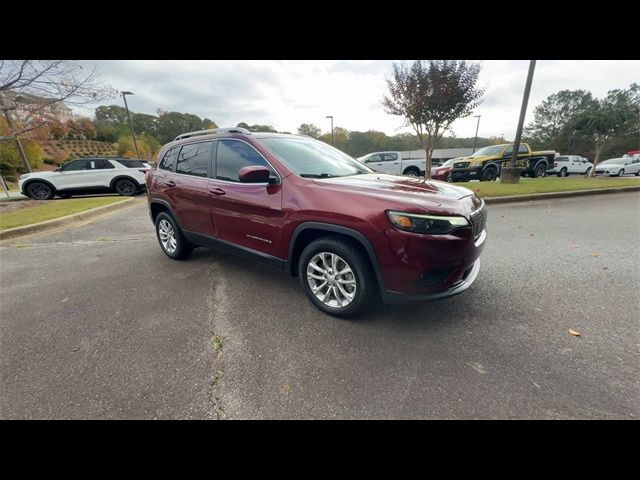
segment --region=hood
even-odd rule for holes
[[[324,179],[313,179],[314,183],[330,189],[352,192],[388,201],[390,205],[401,205],[418,209],[429,208],[440,208],[446,210],[459,211],[459,200],[466,197],[473,196],[473,204],[476,209],[481,202],[474,192],[466,188],[435,180],[426,181],[422,178],[380,174],[362,174],[349,176]]]

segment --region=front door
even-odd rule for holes
[[[277,173],[258,151],[242,140],[230,139],[222,139],[217,141],[215,168],[216,168],[215,179],[210,180],[209,189],[210,201],[214,221],[219,239],[254,253],[281,258],[281,240],[283,220],[282,203],[282,186],[279,182],[275,184],[261,183],[240,183],[238,176],[239,169],[245,166],[262,165],[270,169],[274,178],[278,177]]]

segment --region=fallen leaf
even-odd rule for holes
[[[534,233],[530,233],[530,236],[534,236]]]
[[[518,226],[519,229],[523,227],[522,226]]]
[[[606,267],[602,267],[603,270],[607,270],[609,268],[605,266]]]
[[[582,335],[578,332],[574,330],[570,329],[569,328],[568,332],[570,335],[575,336],[580,336]]]
[[[598,253],[594,252],[590,252],[590,255],[594,257],[598,257]]]

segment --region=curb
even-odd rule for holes
[[[619,193],[640,190],[640,185],[636,186],[619,187],[585,190],[570,191],[543,193],[523,195],[498,197],[482,197],[486,204],[496,204],[522,202],[528,201],[549,199],[570,197],[585,196],[614,193]]]
[[[136,202],[136,198],[129,198],[122,201],[102,206],[65,216],[24,226],[16,227],[0,231],[0,241],[30,234],[37,233],[59,227],[66,226],[81,221],[91,220],[103,214],[133,206]]]

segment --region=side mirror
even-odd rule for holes
[[[248,166],[243,167],[239,170],[238,177],[241,183],[269,183],[270,176],[270,172],[267,167],[258,165]]]

